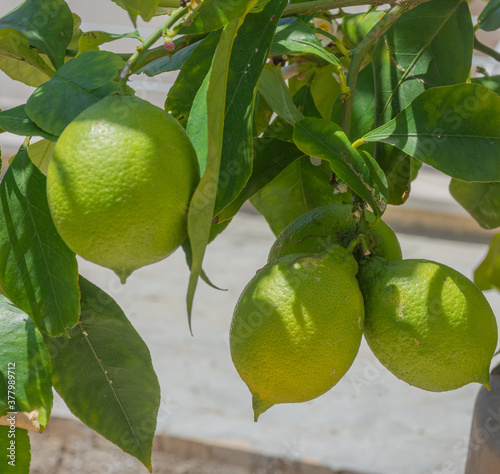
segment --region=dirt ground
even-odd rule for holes
[[[30,433],[32,458],[30,474],[144,474],[148,472],[140,462],[125,453],[118,448],[77,421],[52,418],[44,434]],[[153,473],[158,474],[356,474],[343,471],[334,471],[328,468],[313,464],[275,458],[222,446],[215,446],[198,441],[187,440],[166,436],[160,436],[155,439],[153,451]]]

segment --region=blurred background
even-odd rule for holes
[[[318,399],[299,405],[278,405],[261,417],[258,423],[253,422],[250,394],[231,363],[228,342],[229,325],[236,300],[246,284],[265,262],[274,237],[265,220],[249,205],[244,207],[228,228],[207,250],[204,268],[214,283],[227,291],[217,291],[200,282],[195,300],[192,337],[189,332],[185,304],[188,270],[181,250],[162,262],[137,270],[123,286],[111,271],[80,259],[80,272],[115,298],[149,347],[162,389],[162,400],[158,421],[158,438],[153,459],[154,473],[309,473],[314,474],[341,473],[461,473],[465,465],[473,405],[480,385],[471,385],[448,393],[427,393],[401,382],[380,365],[364,343],[352,368],[336,387]],[[385,219],[398,233],[405,258],[424,258],[444,263],[472,278],[473,271],[484,257],[494,232],[482,230],[451,197],[447,191],[449,178],[425,166],[415,183],[408,203],[402,208],[391,207]],[[43,436],[33,434],[32,473],[137,473],[146,471],[138,463],[98,436],[93,434],[74,418],[61,400],[56,397],[52,421]],[[82,17],[82,31],[99,30],[114,33],[131,32],[133,28],[127,13],[110,1],[94,0],[67,0],[71,10]],[[169,88],[175,79],[175,72],[153,77],[135,76],[130,83],[140,97],[162,107]],[[0,72],[0,109],[7,109],[24,103],[34,89],[15,82]],[[22,143],[22,137],[4,133],[0,135],[3,166]],[[474,58],[474,67],[481,66],[491,75],[500,74],[500,64],[478,53]],[[132,52],[138,44],[134,39],[123,39],[103,46],[117,52]],[[480,32],[480,40],[500,52],[500,38],[497,33]],[[157,18],[147,24],[138,19],[140,34],[146,38],[162,20]],[[500,294],[488,291],[487,296],[496,313],[500,316]],[[0,17],[19,4],[18,0],[1,0]],[[482,0],[471,3],[472,13],[477,16],[485,4]]]

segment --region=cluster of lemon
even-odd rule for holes
[[[382,221],[367,231],[364,240],[371,252],[352,253],[345,248],[357,237],[357,221],[351,214],[351,205],[331,205],[310,211],[289,225],[280,235],[271,249],[267,265],[256,274],[243,291],[235,309],[230,332],[231,355],[237,371],[252,393],[255,419],[274,404],[306,401],[317,397],[329,390],[344,376],[357,355],[363,333],[372,351],[384,366],[400,379],[423,390],[442,391],[455,389],[472,382],[478,382],[489,387],[489,368],[497,343],[498,332],[495,316],[482,292],[467,277],[444,265],[426,260],[403,260],[400,245],[392,229]],[[367,213],[368,221],[374,222],[373,216]]]

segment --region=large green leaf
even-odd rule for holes
[[[40,136],[48,139],[54,142],[57,140],[56,136],[47,133],[37,126],[27,115],[25,109],[25,105],[22,105],[6,110],[0,112],[0,126],[8,132],[23,136]]]
[[[186,122],[190,114],[195,97],[199,90],[210,69],[215,52],[221,36],[222,31],[218,31],[209,34],[203,41],[197,43],[194,49],[186,60],[167,96],[164,108],[168,111],[181,122]]]
[[[259,92],[274,112],[281,118],[291,124],[303,118],[302,114],[297,108],[290,94],[290,92],[284,80],[279,67],[268,64],[263,69],[259,80],[258,87]]]
[[[414,99],[423,92],[432,87],[456,84],[466,82],[470,72],[473,49],[473,27],[468,5],[460,0],[435,0],[420,5],[404,14],[387,32],[378,42],[373,52],[373,64],[375,83],[376,111],[376,127],[392,119]],[[394,204],[403,204],[409,195],[414,167],[411,158],[405,153],[386,144],[377,143],[374,155],[387,176],[389,187],[389,203]]]
[[[54,70],[41,58],[36,49],[31,49],[29,40],[24,34],[19,31],[14,29],[5,28],[0,30],[0,58],[12,59],[23,63],[30,66],[46,76],[46,80],[53,76]]]
[[[0,200],[2,208],[0,215],[0,282],[10,300],[33,319],[40,330],[54,336],[68,333],[66,329],[72,327],[77,323],[80,311],[77,277],[77,264],[75,255],[65,244],[59,236],[51,219],[46,196],[46,178],[29,159],[26,145],[23,145],[9,167],[0,185]]]
[[[9,412],[23,412],[30,413],[37,409],[38,413],[37,421],[40,425],[40,431],[43,431],[49,419],[53,401],[50,358],[41,335],[28,315],[12,305],[8,299],[0,294],[0,338],[2,342],[0,346],[0,416],[4,416]]]
[[[342,194],[334,194],[334,188],[329,184],[332,174],[330,166],[325,162],[320,162],[319,166],[311,162],[311,158],[307,156],[294,161],[271,182],[252,197],[251,202],[266,219],[275,235],[279,234],[287,225],[307,211],[319,207],[330,204],[350,201],[350,195]]]
[[[500,28],[500,0],[490,0],[480,15],[478,19],[478,23],[481,29],[487,31],[493,31]]]
[[[37,87],[49,80],[48,76],[32,66],[19,60],[8,58],[4,58],[0,57],[0,70],[12,79],[23,83],[32,87]]]
[[[471,69],[473,49],[473,27],[470,12],[466,3],[461,0],[434,0],[420,5],[404,14],[387,32],[378,42],[373,58],[376,83],[377,105],[377,126],[393,118],[414,99],[428,88],[463,83],[467,81]],[[387,59],[380,58],[381,52]]]
[[[88,51],[69,61],[56,71],[52,79],[36,89],[28,100],[25,109],[28,117],[47,133],[59,136],[67,125],[81,112],[112,92],[118,89],[118,83],[112,83],[113,79],[118,73],[124,62],[118,55],[105,51]]]
[[[240,16],[244,17],[249,10],[248,5],[256,5],[258,0],[237,0],[233,1],[221,0],[203,0],[195,9],[190,16],[189,20],[179,29],[179,34],[199,34],[217,30],[227,25]]]
[[[125,451],[138,459],[151,471],[151,460],[152,444],[160,401],[160,388],[148,348],[115,301],[107,294],[80,276],[81,301],[82,310],[80,323],[69,331],[70,339],[64,336],[56,338],[44,337],[45,343],[52,359],[52,375],[54,386],[73,414],[89,427]]]
[[[233,44],[244,17],[233,20],[224,28],[214,56],[211,68],[202,87],[196,96],[193,108],[196,112],[191,114],[187,130],[197,152],[198,158],[203,175],[193,195],[188,212],[188,236],[190,240],[192,252],[192,264],[187,296],[188,321],[190,325],[193,300],[199,276],[202,270],[202,263],[206,247],[208,245],[214,212],[223,142],[223,135],[226,101],[227,77]],[[257,0],[248,3],[248,11],[255,5]],[[195,123],[194,127],[189,127],[191,122]],[[205,123],[204,128],[201,122]]]
[[[287,0],[270,0],[261,12],[248,14],[239,30],[232,49],[227,78],[226,101],[223,140],[217,195],[214,214],[218,213],[228,205],[238,196],[248,180],[252,172],[253,152],[253,135],[252,128],[255,97],[260,76],[268,57],[270,45],[280,17],[287,4]]]
[[[113,0],[115,3],[127,11],[135,26],[136,22],[137,16],[141,16],[144,21],[148,21],[155,15],[157,8],[159,4],[159,0]]]
[[[485,291],[491,289],[495,289],[500,292],[500,234],[496,234],[491,243],[489,251],[484,260],[475,271],[474,276],[474,282],[481,290]]]
[[[412,156],[455,178],[466,181],[480,181],[485,182],[500,181],[500,96],[477,84],[463,84],[459,85],[433,88],[426,91],[419,96],[393,120],[364,136],[363,140],[367,142],[381,141],[395,146]]]
[[[280,25],[277,29],[271,49],[271,54],[276,55],[307,54],[315,55],[332,64],[339,67],[340,63],[337,57],[323,47],[317,35],[312,28],[299,19]]]
[[[487,182],[483,183],[477,182],[468,182],[452,179],[450,186],[450,191],[452,195],[483,228],[490,229],[500,227],[500,182]]]
[[[328,66],[316,69],[310,87],[310,92],[317,110],[318,110],[323,118],[329,120],[332,118],[332,109],[340,93],[340,85],[333,75],[336,71],[335,66],[329,64]],[[358,97],[359,89],[359,79],[355,97]],[[353,112],[356,111],[356,105],[354,105]]]
[[[15,428],[13,432],[15,434],[11,434],[10,426],[0,426],[0,449],[2,454],[0,457],[0,472],[11,474],[29,474],[31,457],[30,448],[31,447],[28,433],[26,429]],[[14,450],[11,452],[12,442],[14,442]]]
[[[262,188],[268,184],[295,160],[303,156],[303,153],[292,143],[282,141],[274,138],[265,137],[254,139],[253,143],[254,151],[254,156],[252,173],[247,183],[235,200],[217,216],[218,222],[224,222],[233,217],[239,210],[243,204]]]
[[[376,162],[367,154],[358,152],[351,144],[342,129],[335,123],[321,119],[308,117],[295,124],[294,133],[294,141],[298,148],[308,155],[328,161],[334,173],[350,187],[353,191],[370,205],[374,213],[379,216],[385,212],[387,197],[387,183],[384,174]]]
[[[72,14],[68,6],[64,0],[26,0],[6,15],[0,18],[0,29],[7,28],[13,28],[23,33],[29,38],[31,45],[39,49],[47,55],[55,68],[59,68],[64,62],[66,49],[71,40],[73,32],[73,19]]]

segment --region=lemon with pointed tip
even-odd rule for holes
[[[344,204],[333,204],[320,207],[307,212],[295,220],[282,231],[271,248],[268,257],[269,262],[288,254],[307,252],[321,253],[333,245],[340,245],[346,248],[358,234],[356,218],[351,214],[352,206]],[[400,260],[402,256],[400,244],[393,230],[382,220],[376,225],[368,230],[366,237],[369,246],[374,256],[380,256],[390,260]],[[374,214],[365,211],[368,222],[374,223],[375,219]]]
[[[50,211],[55,225],[62,238],[73,251],[88,260],[114,270],[123,282],[135,269],[161,260],[173,252],[186,238],[186,213],[191,196],[199,178],[196,153],[184,129],[165,111],[137,97],[112,95],[86,109],[67,126],[57,141],[47,174],[47,194]]]
[[[390,262],[379,257],[361,267],[358,277],[364,298],[366,311],[365,324],[365,337],[372,351],[384,366],[400,379],[412,385],[428,391],[444,391],[456,389],[472,382],[477,382],[489,387],[489,367],[497,345],[498,331],[495,316],[483,293],[466,277],[448,266],[427,260],[405,260]]]
[[[316,398],[332,388],[347,372],[358,352],[362,335],[364,315],[363,299],[355,276],[358,268],[357,262],[347,250],[339,246],[335,246],[323,255],[300,254],[288,255],[269,264],[259,271],[245,288],[235,308],[230,331],[230,349],[233,362],[239,374],[252,393],[255,422],[262,413],[275,404],[303,402]]]

